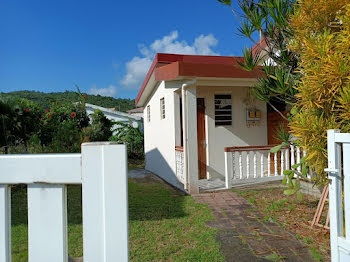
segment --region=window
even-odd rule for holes
[[[148,105],[147,108],[147,120],[149,123],[151,119],[150,116],[150,105]]]
[[[160,117],[161,119],[165,119],[165,104],[164,97],[160,99]]]
[[[215,95],[215,126],[231,126],[232,124],[232,100],[231,95]]]

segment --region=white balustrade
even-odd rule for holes
[[[67,197],[66,184],[82,184],[83,220],[83,249],[84,261],[128,261],[128,215],[127,192],[127,158],[125,145],[108,142],[82,144],[82,154],[11,155],[0,156],[0,262],[11,262],[11,209],[10,184],[27,184],[28,218],[28,258],[30,262],[44,262],[49,261],[56,262],[68,261],[67,230]]]
[[[287,154],[288,149],[282,149],[281,154],[273,153],[273,163],[271,166],[271,156],[270,149],[274,146],[259,146],[255,147],[251,146],[239,147],[225,148],[225,169],[226,189],[236,184],[256,182],[270,180],[281,180],[283,177],[283,171],[287,166],[289,154]],[[274,167],[274,173],[271,172],[271,167]],[[257,157],[259,153],[261,157]]]

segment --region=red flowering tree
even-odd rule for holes
[[[84,103],[81,102],[77,103],[66,103],[64,104],[54,103],[50,109],[45,110],[45,114],[43,116],[43,126],[36,140],[38,142],[39,140],[44,152],[79,152],[81,143],[84,139],[83,129],[89,125],[89,119],[86,113]]]

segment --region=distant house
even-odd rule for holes
[[[135,128],[139,127],[143,132],[143,122],[142,117],[137,116],[118,111],[117,111],[113,108],[106,108],[86,103],[85,105],[87,114],[90,115],[96,110],[99,110],[104,113],[105,116],[109,119],[113,121],[127,123],[131,123],[134,128]]]
[[[141,117],[143,118],[143,112],[144,108],[142,107],[138,107],[140,108],[135,108],[127,111],[128,113],[128,114]]]

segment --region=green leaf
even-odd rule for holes
[[[287,176],[284,176],[282,180],[282,185],[286,185],[287,183]]]
[[[219,2],[223,4],[228,5],[230,6],[231,4],[231,0],[218,0]]]
[[[294,185],[292,180],[289,176],[288,185],[288,187],[291,189],[295,188],[294,187]]]
[[[276,153],[281,150],[281,149],[283,145],[281,144],[282,145],[278,145],[270,149],[271,154],[272,153]]]
[[[297,164],[292,165],[292,168],[296,169],[297,168],[301,165],[301,163],[297,163]]]
[[[284,190],[284,194],[287,195],[292,195],[296,193],[296,190],[294,189],[286,189],[288,190]]]
[[[292,174],[293,174],[295,173],[291,170],[284,170],[283,173],[284,175],[288,176]]]
[[[306,164],[302,165],[302,174],[305,178],[307,176],[307,172],[308,170],[306,165],[304,165]]]

